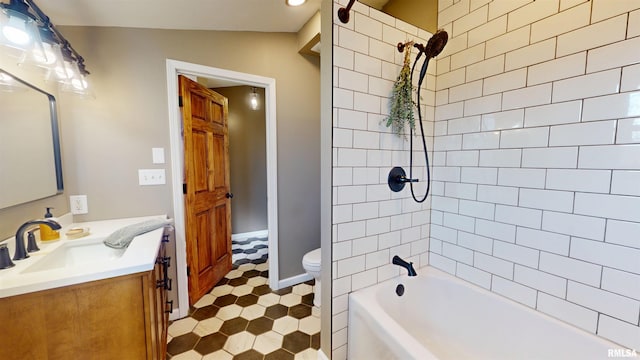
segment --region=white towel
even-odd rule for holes
[[[115,231],[106,238],[103,242],[106,246],[117,249],[123,249],[128,247],[134,237],[162,227],[171,224],[171,220],[157,218],[126,226]]]

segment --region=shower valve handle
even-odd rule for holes
[[[397,181],[405,183],[410,182],[414,182],[412,183],[419,182],[419,179],[416,179],[408,178],[405,176],[398,176]]]
[[[388,184],[391,190],[395,192],[401,191],[404,187],[406,183],[414,183],[419,181],[419,179],[408,178],[404,170],[400,167],[394,167],[390,172],[388,176]]]

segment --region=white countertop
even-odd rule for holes
[[[60,231],[60,240],[49,242],[42,242],[38,240],[39,251],[29,253],[29,258],[13,262],[15,266],[8,269],[0,270],[0,298],[82,283],[152,270],[154,266],[158,250],[162,241],[163,227],[136,237],[120,257],[66,267],[57,268],[33,272],[29,272],[29,268],[46,258],[46,256],[62,246],[69,244],[86,244],[99,243],[112,232],[126,226],[154,218],[166,219],[166,215],[142,217],[77,223],[65,225],[65,219],[71,220],[70,216],[64,216],[58,219],[63,227]],[[69,228],[86,227],[90,228],[90,235],[76,239],[67,239],[65,234]],[[14,238],[8,241],[10,256],[14,257]],[[26,246],[26,231],[25,233],[25,248]]]

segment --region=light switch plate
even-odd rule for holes
[[[166,184],[165,169],[138,169],[139,177],[139,185],[145,186],[148,185],[161,185]]]
[[[164,148],[152,148],[152,163],[155,164],[164,164],[165,162],[165,157]]]
[[[85,195],[74,195],[69,197],[70,199],[70,205],[71,213],[75,215],[83,214],[87,214],[88,212],[88,207],[87,196]]]

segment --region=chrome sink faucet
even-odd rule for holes
[[[61,225],[57,222],[52,220],[44,219],[38,220],[31,220],[26,222],[19,227],[16,233],[15,238],[15,254],[12,260],[20,260],[28,258],[29,256],[25,248],[24,234],[28,229],[34,225],[42,224],[48,226],[53,230],[57,230],[61,229]]]

